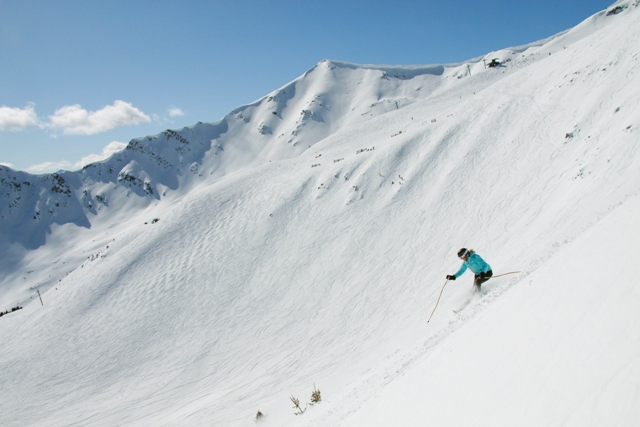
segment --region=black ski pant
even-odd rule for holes
[[[481,285],[481,284],[489,280],[492,276],[493,275],[492,270],[486,271],[488,272],[476,274],[474,280],[474,284],[479,290]]]

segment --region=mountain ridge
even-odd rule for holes
[[[428,76],[442,77],[447,69],[453,78],[461,79],[479,68],[483,58],[496,57],[501,63],[510,62],[524,52],[566,39],[573,43],[585,37],[585,33],[574,29],[565,31],[540,41],[517,47],[507,48],[497,52],[456,64],[404,66],[361,64],[332,60],[323,60],[295,80],[252,103],[237,108],[218,122],[198,124],[178,130],[168,129],[156,135],[131,140],[124,150],[103,161],[91,163],[78,172],[62,171],[53,174],[33,175],[0,165],[0,186],[3,196],[0,200],[0,220],[5,221],[0,238],[11,244],[16,242],[29,249],[35,249],[44,243],[52,225],[70,223],[83,227],[90,227],[90,218],[108,197],[103,191],[128,189],[139,196],[158,199],[168,191],[175,190],[181,177],[188,173],[203,176],[202,166],[214,175],[213,169],[232,169],[239,165],[232,159],[230,168],[223,165],[206,166],[203,162],[213,145],[215,156],[223,152],[225,146],[240,144],[257,136],[241,132],[232,133],[238,121],[251,125],[262,136],[285,138],[289,147],[275,146],[270,140],[269,161],[300,155],[305,149],[296,148],[299,144],[295,137],[306,128],[314,130],[330,123],[329,129],[312,138],[304,138],[308,148],[341,127],[343,121],[337,118],[349,115],[348,108],[338,112],[325,121],[323,115],[330,114],[326,105],[334,100],[323,100],[323,94],[310,91],[318,82],[308,82],[310,75],[322,73],[326,75],[337,68],[363,72],[369,84],[375,84],[376,77],[388,81],[396,79],[407,80]],[[376,89],[378,95],[373,99],[369,96],[352,99],[351,111],[364,105],[370,105],[372,111],[361,112],[360,116],[386,113],[393,107],[400,108],[424,96],[395,96]],[[611,16],[603,10],[578,26],[592,26],[598,31],[598,21]],[[623,2],[616,2],[608,11],[627,5]],[[439,81],[431,84],[436,91],[444,85]],[[189,138],[194,139],[198,147],[194,150]],[[20,233],[11,233],[10,229],[20,227]],[[321,79],[319,86],[332,87]],[[336,100],[332,105],[341,105],[346,102]],[[383,73],[377,77],[369,74],[379,71]],[[105,183],[111,183],[114,188],[106,189]],[[68,199],[55,197],[62,192]],[[286,108],[288,118],[280,117]],[[296,97],[296,105],[287,105]],[[300,109],[300,117],[292,112]],[[421,90],[423,85],[416,85],[415,89]],[[34,189],[31,194],[27,191],[30,187]],[[303,96],[295,95],[302,90]],[[487,59],[482,65],[486,69]],[[24,220],[30,217],[34,222]]]

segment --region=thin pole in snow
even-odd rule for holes
[[[491,277],[494,278],[495,278],[507,275],[519,273],[522,271],[513,271],[511,272],[505,273],[494,276]]]
[[[435,306],[427,322],[428,323],[429,323],[439,303],[441,296],[443,292],[444,288],[446,285],[448,281],[449,280],[446,280],[442,288],[439,296]]]
[[[42,300],[41,295],[39,291],[39,289],[37,289],[37,292],[42,306],[44,305]]]
[[[449,280],[446,280],[441,290],[440,294],[438,298],[435,306],[427,322],[428,323],[429,323],[439,303],[441,296],[446,285],[448,281]],[[522,271],[514,271],[506,273],[505,273],[491,277],[495,278],[507,275],[519,273]]]

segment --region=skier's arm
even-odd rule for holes
[[[465,262],[463,262],[462,265],[458,271],[453,275],[457,278],[459,277],[466,272],[467,268],[467,263]]]

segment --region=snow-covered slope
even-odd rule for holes
[[[449,425],[454,426],[480,425],[495,426],[634,426],[640,419],[640,410],[637,380],[640,376],[640,353],[637,323],[640,295],[637,284],[640,268],[637,263],[629,262],[629,250],[635,247],[640,231],[640,198],[635,196],[569,244],[565,245],[547,262],[485,310],[485,301],[461,315],[438,340],[418,343],[413,350],[394,357],[383,367],[326,403],[333,410],[311,412],[298,425],[387,426]],[[371,396],[363,405],[353,398],[359,394]]]
[[[592,412],[603,419],[614,415],[632,425],[639,420],[637,392],[614,408],[626,387],[622,379],[637,372],[640,335],[622,324],[635,324],[640,316],[631,309],[639,297],[629,285],[638,274],[628,263],[638,234],[637,197],[639,187],[640,15],[636,2],[621,2],[574,28],[548,40],[498,52],[460,64],[418,67],[366,66],[325,60],[295,81],[218,121],[131,141],[124,151],[82,170],[36,177],[1,166],[0,299],[3,311],[19,304],[25,308],[0,318],[2,342],[0,412],[6,425],[253,425],[256,410],[265,413],[260,425],[422,425],[432,413],[436,424],[468,425],[461,408],[475,407],[475,424],[540,425],[583,422],[581,408],[600,402]],[[432,322],[426,323],[447,275],[459,267],[455,254],[460,246],[474,247],[493,267],[495,274],[521,269],[522,273],[488,281],[481,296],[472,294],[469,274],[447,285]],[[289,397],[307,400],[315,383],[324,400],[296,418]],[[576,348],[592,354],[566,370]],[[492,399],[501,400],[496,410],[481,405]],[[610,299],[600,306],[595,299],[600,291]],[[579,319],[593,326],[575,333]],[[523,396],[544,394],[528,406]],[[553,412],[536,411],[554,401]]]

